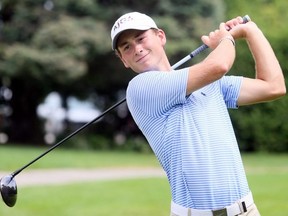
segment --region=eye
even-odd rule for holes
[[[130,47],[128,44],[123,47],[123,51],[128,51]]]
[[[141,42],[145,39],[145,36],[144,35],[140,35],[142,36],[138,37],[138,41]]]
[[[136,36],[136,40],[139,42],[143,41],[146,37],[146,32],[142,33],[140,33],[140,34]]]

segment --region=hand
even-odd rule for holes
[[[204,35],[204,36],[201,37],[201,39],[205,45],[206,44],[209,47],[213,49],[215,49],[219,44],[220,40],[226,37],[231,37],[231,35],[229,31],[228,32],[227,24],[223,23],[221,23],[218,29],[214,31],[209,33],[209,36]]]
[[[226,22],[225,25],[226,29],[229,30],[230,34],[232,35],[235,40],[238,39],[243,38],[247,38],[249,33],[258,28],[256,24],[254,22],[250,21],[244,24],[243,23],[243,18],[239,16]]]

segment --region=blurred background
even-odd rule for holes
[[[258,24],[271,42],[285,74],[288,72],[288,43],[287,12],[288,2],[284,0],[257,0],[253,1],[227,0],[149,0],[143,1],[119,0],[0,0],[0,143],[4,145],[51,145],[94,118],[110,106],[125,97],[125,90],[129,81],[135,74],[131,71],[126,69],[112,51],[110,43],[110,30],[116,18],[126,12],[137,11],[149,14],[155,19],[159,27],[165,30],[168,39],[167,50],[172,65],[201,45],[200,36],[208,33],[218,27],[219,23],[236,16],[243,16],[247,14]],[[242,151],[288,152],[288,146],[288,107],[287,96],[278,101],[241,108],[237,111],[230,111],[240,145]],[[72,139],[65,146],[69,148],[96,149],[124,149],[142,152],[150,151],[149,147],[130,115],[127,106],[123,104],[85,131]],[[240,40],[237,44],[237,59],[230,73],[254,77],[254,63],[245,43]],[[202,60],[208,50],[187,63],[192,64]]]

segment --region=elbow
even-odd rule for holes
[[[203,68],[205,68],[207,73],[209,74],[209,77],[211,81],[215,81],[222,78],[223,76],[227,74],[227,73],[230,69],[232,67],[233,61],[229,61],[227,60],[225,61],[213,58],[212,59],[210,58],[211,59],[206,59],[202,62],[203,64]]]
[[[287,90],[286,89],[286,85],[284,77],[283,77],[282,81],[279,83],[278,83],[277,87],[277,91],[276,91],[278,95],[278,97],[281,97],[286,95]]]
[[[220,63],[222,64],[217,63],[216,65],[215,63],[214,71],[215,75],[219,78],[222,78],[230,69],[231,67],[232,66],[227,63]]]
[[[271,95],[273,99],[277,99],[286,95],[287,89],[286,91],[285,81],[282,85],[280,84],[277,85],[271,93]]]
[[[280,97],[285,96],[287,92],[285,84],[284,83],[283,87],[278,90],[278,97]]]

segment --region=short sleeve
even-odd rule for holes
[[[220,82],[221,86],[221,90],[226,104],[227,108],[231,108],[234,109],[238,108],[237,99],[238,101],[238,99],[243,78],[244,77],[238,76],[224,76],[221,80]]]
[[[127,101],[129,108],[139,109],[143,112],[147,114],[155,117],[164,115],[174,106],[178,104],[184,103],[186,99],[186,93],[188,74],[189,70],[187,68],[185,69],[177,70],[169,72],[150,71],[140,74],[133,78],[129,83],[127,90]]]

